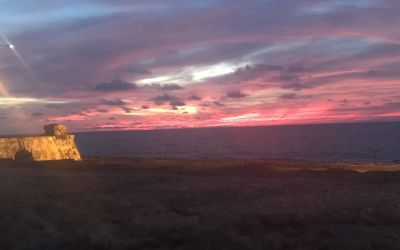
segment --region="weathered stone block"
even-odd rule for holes
[[[44,128],[46,135],[60,137],[65,137],[67,134],[67,128],[65,125],[59,124],[50,124],[52,125],[48,125],[44,126]]]

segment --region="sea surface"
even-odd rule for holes
[[[143,131],[101,132],[77,133],[76,141],[81,152],[84,156],[112,156],[154,158],[232,158],[301,160],[315,162],[400,162],[400,123],[366,123],[344,124],[304,125],[287,126],[207,128]]]

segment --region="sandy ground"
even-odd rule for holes
[[[37,164],[0,162],[0,249],[224,249],[400,249],[400,165],[351,164],[310,164],[299,162],[228,160],[161,160],[92,158],[81,162],[62,162]]]

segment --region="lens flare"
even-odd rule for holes
[[[0,81],[0,97],[10,97],[10,94],[7,87],[1,79]],[[12,44],[8,43],[8,41],[6,37],[2,34],[0,34],[1,39],[7,43],[7,46],[13,50],[14,48],[14,46]]]
[[[28,64],[15,47],[8,39],[4,34],[0,34],[1,39],[6,43],[6,47],[10,48],[18,59],[25,69],[34,76],[32,69],[30,68]]]
[[[4,83],[0,80],[0,97],[9,97],[10,95],[8,90]]]

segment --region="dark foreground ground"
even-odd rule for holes
[[[400,169],[400,165],[351,165],[339,164],[333,165],[298,163],[278,161],[208,160],[166,160],[104,159],[98,158],[76,163],[68,162],[38,164],[13,164],[0,161],[0,249],[237,249],[400,249],[400,171],[387,171]]]

